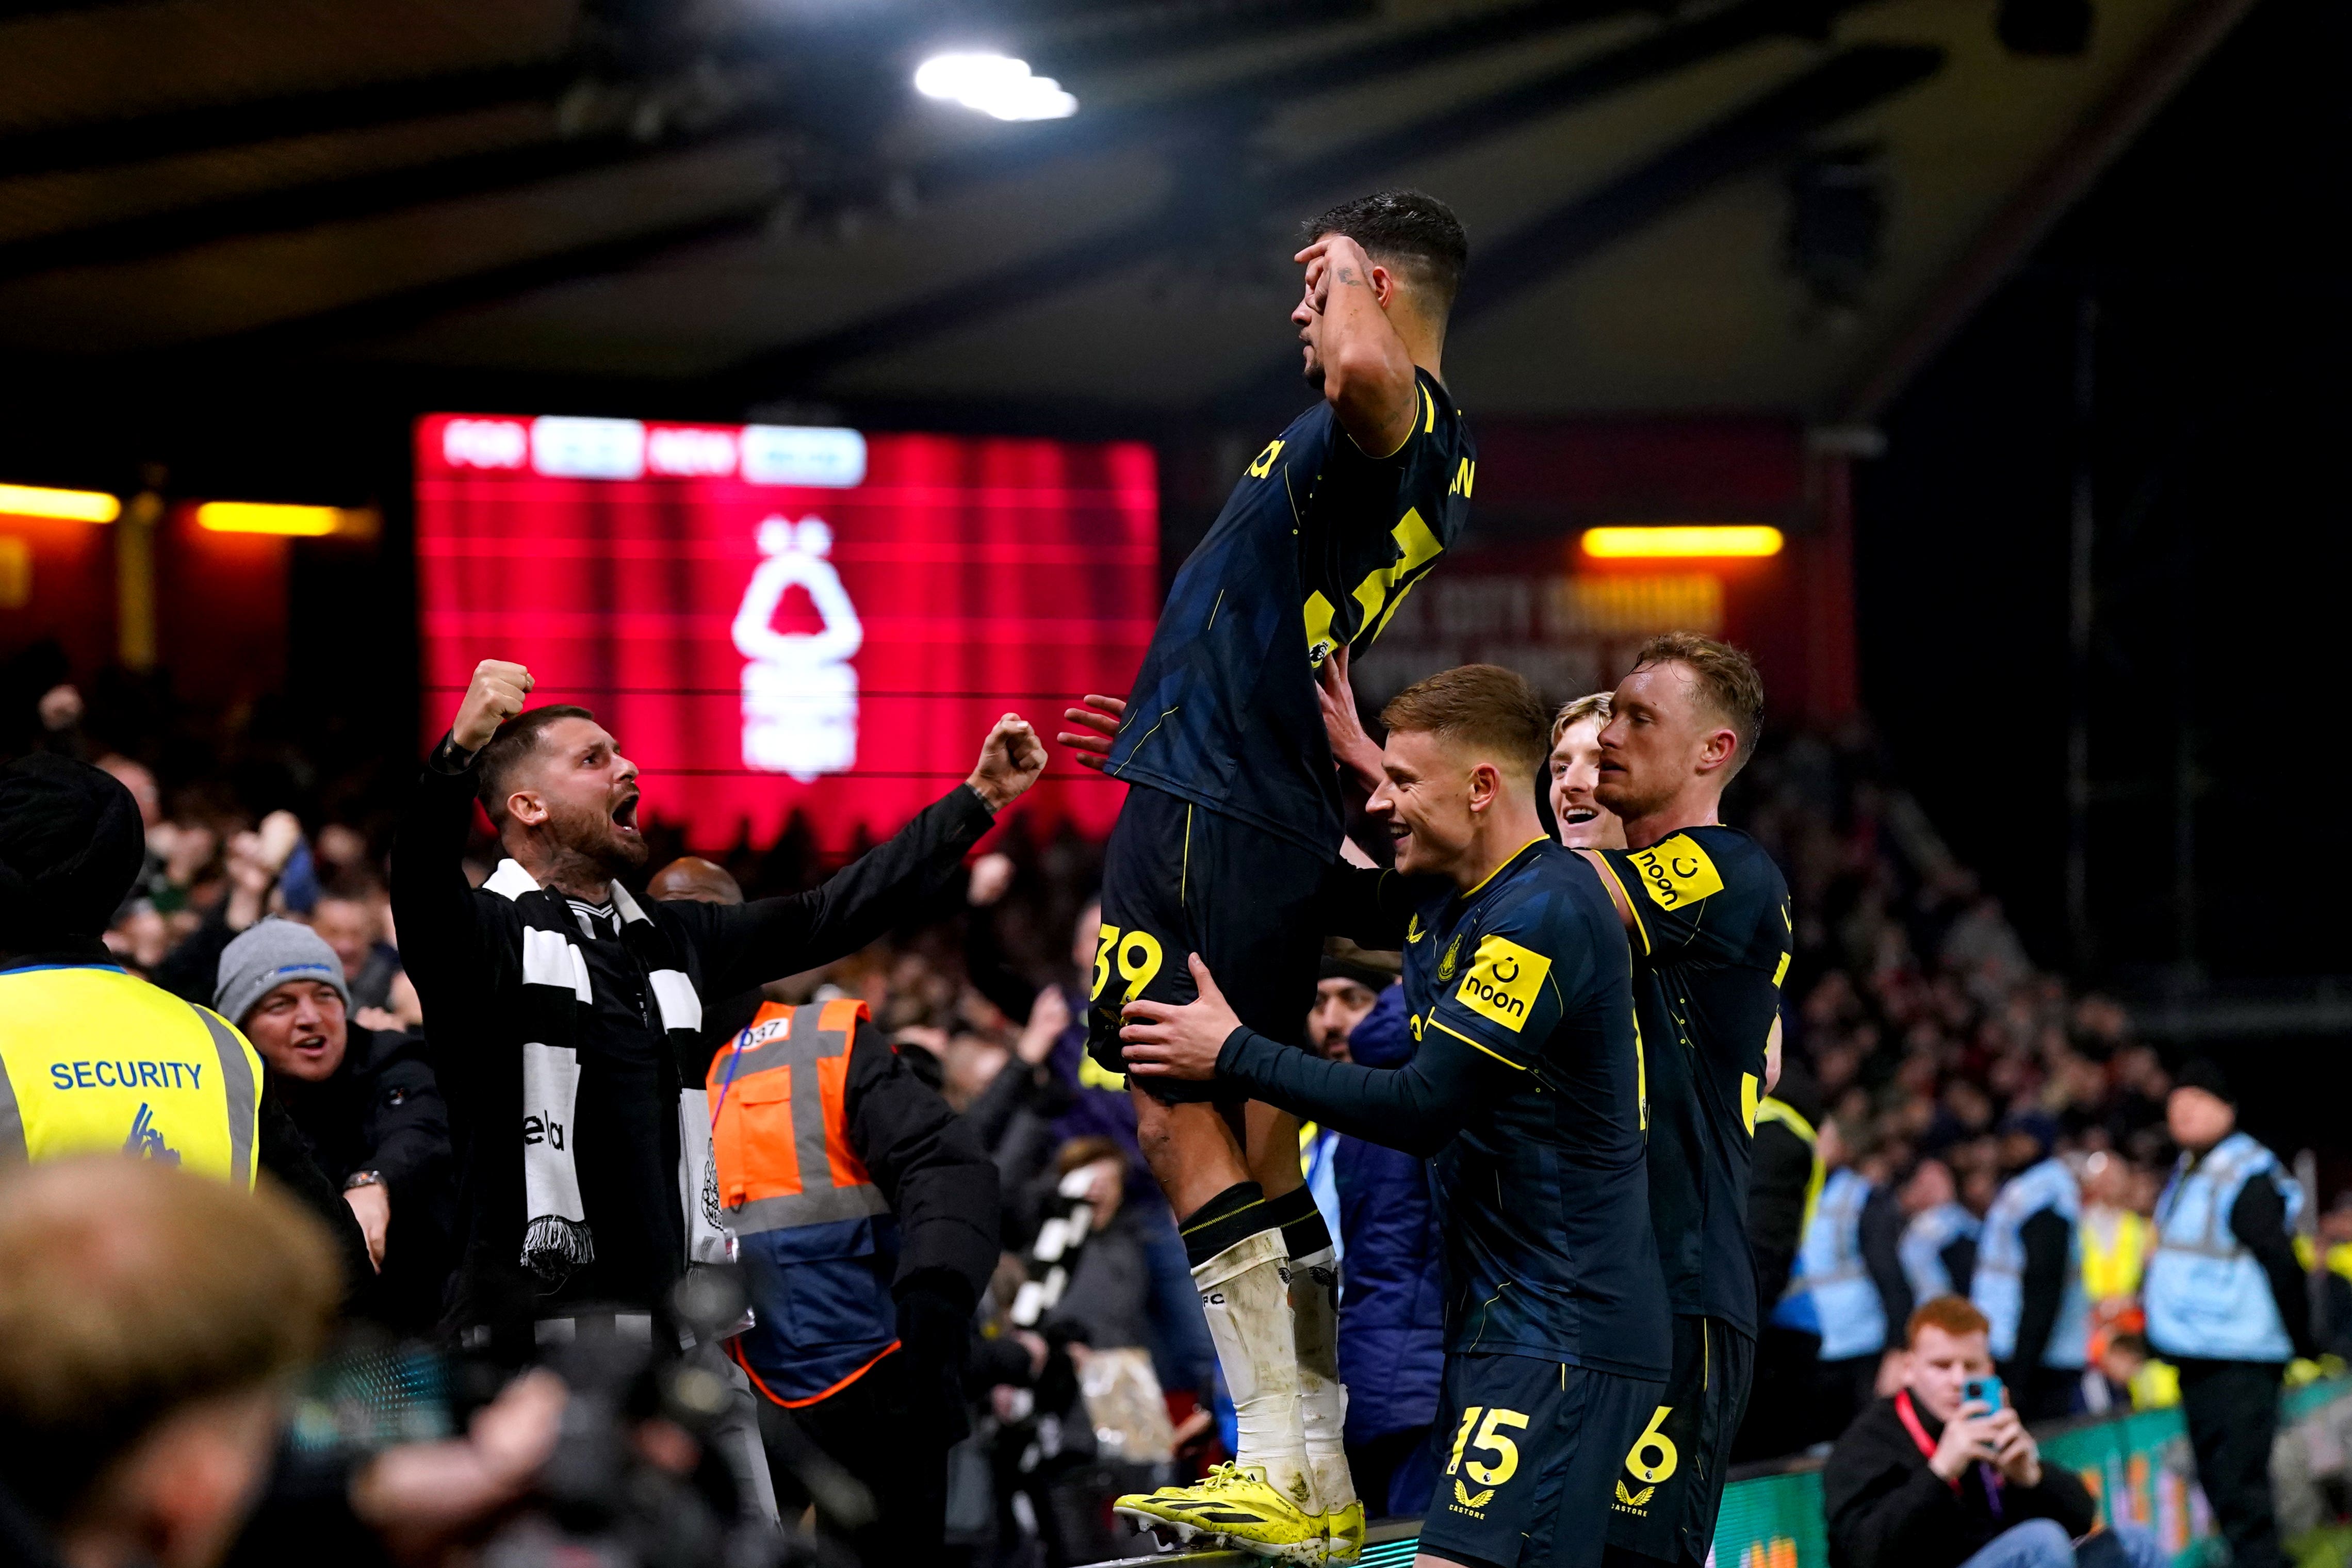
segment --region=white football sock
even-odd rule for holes
[[[1287,1287],[1286,1254],[1279,1229],[1252,1234],[1192,1270],[1236,1415],[1239,1464],[1264,1468],[1269,1484],[1307,1514],[1318,1511],[1301,1423],[1299,1378]]]
[[[1336,1355],[1338,1271],[1335,1249],[1328,1246],[1309,1257],[1291,1260],[1289,1299],[1293,1315],[1296,1357],[1299,1372],[1301,1416],[1305,1447],[1319,1510],[1335,1513],[1357,1500],[1345,1453],[1344,1436],[1347,1394],[1339,1375]]]

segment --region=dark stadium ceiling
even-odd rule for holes
[[[1448,378],[1482,411],[1531,416],[1601,411],[1752,410],[1830,421],[1866,416],[2226,30],[2249,0],[2095,0],[2086,45],[2066,50],[2081,0],[1714,0],[1686,5],[1321,0],[167,0],[90,5],[0,0],[0,346],[32,363],[373,364],[677,384],[713,405],[1025,403],[1214,413],[1294,393],[1289,230],[1302,214],[1371,186],[1413,183],[1452,201],[1473,236],[1474,265],[1447,355]],[[1016,54],[1079,100],[1072,118],[1011,124],[912,91],[916,65],[960,46]]]

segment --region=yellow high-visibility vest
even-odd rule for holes
[[[1827,1170],[1818,1155],[1818,1134],[1814,1126],[1792,1108],[1776,1098],[1766,1096],[1757,1101],[1753,1121],[1778,1122],[1800,1138],[1813,1153],[1803,1208],[1803,1229],[1809,1229],[1827,1177]]]
[[[219,1016],[111,965],[33,965],[0,973],[0,1163],[48,1161],[86,1152],[117,1152],[169,1163],[250,1189],[255,1180],[258,1100],[263,1079],[260,1058],[240,1032]]]
[[[2087,1212],[2080,1226],[2083,1284],[2093,1303],[2137,1295],[2145,1268],[2150,1227],[2147,1221],[2134,1211],[2110,1211],[2113,1226],[2103,1236],[2101,1225]]]

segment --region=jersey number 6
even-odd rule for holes
[[[1653,1484],[1661,1483],[1671,1478],[1678,1467],[1678,1450],[1675,1443],[1659,1429],[1674,1407],[1662,1405],[1655,1408],[1653,1417],[1627,1455],[1625,1462],[1627,1469],[1643,1482]],[[1654,1450],[1658,1454],[1654,1463],[1647,1462],[1647,1456]]]

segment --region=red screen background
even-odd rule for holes
[[[866,437],[865,478],[852,489],[750,483],[738,477],[590,479],[544,478],[519,453],[452,460],[451,419],[530,427],[530,419],[436,414],[416,422],[415,510],[426,741],[437,741],[478,659],[512,658],[533,671],[532,702],[575,702],[592,709],[641,769],[647,815],[682,825],[697,847],[725,846],[747,825],[756,842],[773,837],[797,809],[830,854],[889,833],[971,771],[981,738],[999,713],[1017,710],[1050,740],[1065,702],[1089,690],[1126,693],[1158,616],[1158,480],[1150,446],[890,434]],[[776,517],[796,525],[820,518],[833,533],[829,560],[864,628],[862,646],[851,659],[856,688],[855,763],[807,782],[744,765],[744,657],[732,628],[761,553],[761,524]],[[1076,767],[1059,751],[1024,806],[1047,826],[1066,819],[1088,835],[1107,833],[1125,790]],[[807,588],[793,587],[768,620],[778,632],[808,633],[823,625]]]

